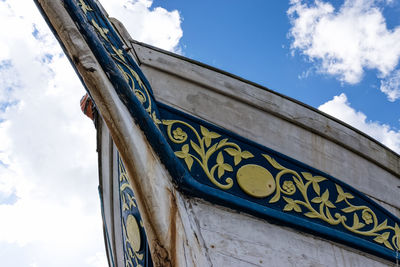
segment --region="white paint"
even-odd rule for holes
[[[187,199],[174,188],[171,177],[154,152],[143,133],[130,116],[125,106],[121,103],[109,81],[72,22],[59,2],[41,0],[51,20],[71,55],[79,59],[78,70],[82,75],[93,97],[125,164],[139,207],[146,230],[155,265],[164,266],[170,262],[174,266],[241,266],[245,265],[266,266],[384,266],[390,263],[360,252],[284,227],[270,224],[266,221],[194,199]],[[399,210],[398,189],[400,164],[398,156],[376,142],[336,121],[310,108],[277,94],[236,79],[153,49],[135,44],[136,51],[158,99],[286,154],[335,176],[378,199],[384,201],[394,210]],[[112,203],[108,203],[108,212],[118,207]],[[169,257],[162,258],[162,246]],[[112,155],[102,154],[106,159]]]
[[[339,267],[370,266],[391,266],[391,263],[363,253],[345,246],[306,234],[287,227],[275,225],[254,217],[196,199],[186,199],[191,205],[193,213],[197,220],[209,254],[214,266],[229,266],[233,267],[248,266],[333,266]]]
[[[155,96],[158,100],[245,137],[275,150],[327,173],[351,185],[368,195],[386,202],[395,207],[400,208],[400,188],[400,160],[399,155],[383,146],[376,141],[338,121],[312,108],[276,93],[234,78],[171,55],[163,53],[159,50],[135,44],[134,46],[143,70],[152,85]]]

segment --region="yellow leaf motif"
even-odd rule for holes
[[[130,187],[129,183],[123,183],[120,188],[120,191],[124,191],[126,188],[130,188]],[[125,177],[125,180],[123,176],[121,173],[120,180],[120,181],[127,180]]]
[[[193,159],[189,153],[189,146],[190,145],[186,144],[182,146],[182,151],[176,151],[175,154],[178,157],[184,159],[185,162],[190,172],[193,163]]]
[[[366,225],[364,224],[359,222],[359,218],[357,214],[355,213],[354,212],[353,219],[353,224],[352,228],[355,230],[362,228],[362,227]]]
[[[164,120],[162,121],[164,125],[168,126],[174,124],[175,122],[175,120]]]
[[[123,61],[125,62],[125,59],[123,55],[123,51],[120,49],[115,48],[112,44],[111,47],[115,53],[118,57],[119,58]]]
[[[388,248],[393,250],[393,248],[389,242],[388,241],[388,237],[389,239],[390,232],[386,232],[376,237],[374,240],[375,241],[378,243],[382,244],[383,243],[387,248],[388,246]]]
[[[320,188],[319,183],[327,179],[321,176],[314,176],[310,173],[306,172],[302,172],[302,174],[306,180],[311,181],[314,191],[318,194],[316,195],[320,195]]]
[[[276,203],[280,198],[280,191],[277,191],[277,192],[272,199],[270,199],[269,203]]]
[[[189,171],[190,171],[193,164],[193,160],[192,157],[188,156],[190,157],[187,157],[184,159],[186,164],[187,164]]]
[[[302,212],[301,208],[297,203],[296,204],[294,200],[283,196],[284,200],[289,204],[286,204],[283,210],[286,211],[291,211],[293,210],[297,212]]]
[[[394,229],[395,234],[394,235],[392,239],[392,241],[397,250],[400,251],[400,228],[396,222]]]
[[[336,187],[337,189],[338,195],[337,199],[335,203],[338,203],[346,199],[352,199],[355,197],[349,193],[345,193],[342,188],[338,185],[336,183]]]
[[[190,157],[186,157],[188,158],[185,158],[185,162],[188,167],[189,171],[192,169],[193,161],[194,160]]]
[[[385,219],[381,224],[377,226],[376,230],[379,231],[385,229],[387,226],[387,219]]]
[[[224,159],[222,153],[223,152],[219,152],[217,158],[216,163],[217,161],[218,169],[218,178],[222,178],[221,177],[225,172],[226,171],[232,172],[233,170],[233,168],[228,164],[224,163]]]
[[[312,199],[311,202],[316,203],[321,203],[322,202],[322,198],[320,197],[316,197]]]
[[[321,197],[316,197],[311,200],[314,203],[322,203],[328,207],[332,208],[336,208],[335,207],[331,201],[329,201],[329,192],[330,191],[326,190]]]
[[[229,155],[234,157],[234,163],[236,167],[239,163],[240,163],[242,159],[246,159],[254,157],[254,155],[248,151],[243,151],[233,148],[227,148],[225,149],[224,149]]]
[[[195,162],[198,164],[212,183],[219,188],[226,190],[231,188],[234,183],[233,179],[228,177],[221,182],[217,180],[224,176],[225,171],[233,171],[232,166],[224,162],[222,152],[215,158],[213,155],[217,153],[217,151],[225,146],[232,146],[236,147],[240,150],[237,144],[233,143],[228,143],[229,139],[227,138],[223,138],[218,142],[212,143],[213,139],[219,138],[221,135],[217,133],[209,131],[208,129],[201,125],[199,125],[200,131],[197,131],[196,128],[186,122],[178,120],[163,120],[163,124],[167,126],[167,135],[170,141],[176,144],[180,144],[185,143],[181,151],[175,151],[175,155],[180,158],[185,160],[186,164],[190,169]],[[182,129],[178,130],[177,128],[172,129],[174,124],[180,124],[185,126],[185,130],[189,130],[193,132],[195,136],[190,136],[190,140],[189,140],[189,135],[183,133]],[[210,169],[210,159],[216,160],[218,164],[214,164]],[[189,154],[189,147],[191,152]]]
[[[300,172],[283,166],[270,156],[266,154],[261,154],[266,160],[269,167],[278,170],[272,177],[275,181],[275,194],[267,203],[276,203],[281,200],[287,202],[283,204],[276,204],[285,212],[295,212],[300,213],[305,217],[322,221],[334,226],[342,225],[341,231],[347,230],[354,235],[375,238],[374,241],[384,247],[398,250],[400,246],[400,226],[391,221],[395,225],[388,225],[388,218],[380,222],[373,209],[359,200],[352,202],[356,197],[344,191],[342,187],[330,179],[307,172]],[[233,178],[222,178],[226,172],[234,172],[233,166],[237,166],[245,159],[254,158],[253,154],[248,151],[242,151],[239,145],[226,138],[212,142],[215,139],[221,137],[218,133],[212,132],[200,125],[200,131],[186,122],[182,121],[164,120],[163,124],[167,126],[168,136],[170,140],[177,144],[183,139],[182,129],[178,128],[172,128],[174,123],[179,123],[194,132],[194,139],[182,146],[181,151],[176,151],[175,155],[184,160],[190,171],[193,163],[198,163],[212,183],[221,189],[226,190],[231,189],[234,184]],[[225,163],[224,157],[228,157],[232,165]],[[338,209],[332,202],[340,203]],[[215,162],[210,169],[211,159]],[[189,155],[189,148],[193,153]]]
[[[226,139],[223,139],[218,143],[217,148],[218,149],[224,146],[228,140],[228,138],[224,138]]]
[[[282,170],[287,169],[281,165],[280,164],[276,162],[277,161],[268,155],[264,154],[262,154],[267,160],[275,169]]]
[[[90,8],[83,0],[79,0],[79,1],[78,5],[82,7],[81,8],[85,15],[87,12],[88,11],[92,11],[94,10]]]
[[[197,154],[202,155],[202,151],[200,147],[194,142],[191,140],[190,139],[190,143],[192,147],[196,152]]]
[[[320,185],[319,187],[318,183],[314,182],[312,182],[312,185],[315,192],[319,195],[320,195]]]
[[[312,174],[307,172],[302,172],[303,177],[307,180],[310,181],[311,181],[312,178]]]
[[[105,28],[100,27],[95,21],[93,18],[91,22],[94,27],[95,27],[98,32],[104,39],[108,41],[108,38],[106,34],[110,31],[109,30]]]
[[[244,159],[247,159],[255,157],[254,156],[254,155],[248,151],[244,151],[241,153],[241,157]]]
[[[300,191],[304,191],[306,190],[305,187],[304,183],[302,179],[298,179],[294,176],[292,176],[292,178],[295,182]]]
[[[143,260],[143,258],[144,254],[138,253],[135,255],[137,256],[139,260]],[[143,265],[138,265],[138,267],[141,267]]]
[[[234,157],[234,159],[235,167],[241,160],[241,158],[240,151],[234,148],[226,148],[224,149],[230,156]]]
[[[217,133],[208,131],[209,130],[202,126],[200,126],[201,133],[203,134],[206,146],[207,147],[209,147],[211,145],[211,141],[212,139],[220,137],[221,136]]]
[[[147,101],[146,100],[144,96],[142,95],[140,91],[136,91],[135,94],[139,101],[143,104]],[[126,73],[127,72],[123,72],[123,74],[125,74],[124,77],[129,77]],[[129,79],[129,78],[125,80],[128,80],[129,82]]]
[[[154,110],[151,116],[153,120],[156,125],[161,123],[161,121],[157,118],[156,113]]]

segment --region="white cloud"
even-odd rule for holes
[[[105,253],[99,199],[97,191],[98,179],[95,129],[91,121],[80,112],[79,100],[85,92],[79,80],[33,2],[29,1],[0,0],[0,25],[3,25],[0,35],[0,231],[0,257],[2,266],[107,266]],[[179,12],[175,11],[169,12],[162,8],[151,9],[152,1],[144,0],[133,2],[119,0],[106,2],[112,14],[126,21],[135,38],[175,52],[179,47],[179,40],[182,35]]]
[[[351,107],[350,103],[347,101],[347,96],[343,93],[338,96],[336,96],[331,100],[318,107],[318,109],[339,119],[367,134],[385,145],[400,154],[400,132],[393,129],[388,125],[377,122],[369,121],[364,113],[357,111]]]
[[[179,41],[183,34],[181,27],[181,18],[179,13],[177,10],[169,11],[161,7],[152,8],[153,2],[152,0],[115,0],[111,1],[103,1],[102,4],[107,11],[109,15],[114,17],[121,21],[125,26],[133,39],[150,44],[163,49],[179,53],[180,52]]]
[[[377,4],[386,4],[382,1],[376,0],[345,0],[343,5],[339,9],[335,9],[332,4],[319,0],[315,0],[314,4],[307,5],[301,0],[292,0],[288,13],[292,27],[288,35],[292,38],[291,50],[300,51],[311,61],[316,61],[320,72],[336,76],[339,80],[352,84],[358,83],[362,79],[365,69],[377,69],[379,78],[384,78],[390,75],[395,69],[399,61],[400,55],[400,27],[388,29],[381,9]]]
[[[92,266],[99,263],[87,261],[92,257],[104,253],[103,237],[97,190],[97,156],[95,152],[95,131],[92,123],[83,116],[79,107],[79,99],[85,93],[77,77],[32,1],[8,1],[0,1],[0,24],[4,26],[0,32],[0,49],[0,64],[0,193],[2,197],[0,201],[0,242],[1,252],[2,266]]]
[[[390,75],[385,79],[381,81],[380,90],[388,96],[389,101],[393,102],[398,99],[400,98],[400,70],[396,70]]]

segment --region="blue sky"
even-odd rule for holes
[[[103,5],[109,14],[121,20],[129,30],[133,38],[205,63],[258,83],[280,93],[301,101],[330,114],[365,132],[400,154],[400,145],[400,2],[395,0],[351,0],[320,1],[308,0],[276,1],[254,0],[250,1],[124,0],[103,1]],[[98,182],[95,132],[92,122],[80,113],[79,100],[85,92],[78,78],[31,0],[0,0],[0,24],[13,26],[1,28],[0,35],[0,255],[3,266],[106,266],[97,188]]]
[[[365,67],[365,72],[359,82],[353,84],[339,81],[338,76],[318,72],[318,58],[314,58],[312,63],[310,57],[305,56],[301,49],[292,49],[293,39],[290,35],[290,31],[293,26],[289,20],[287,12],[291,5],[288,1],[264,1],[258,0],[244,3],[240,1],[213,1],[207,0],[198,2],[178,0],[166,1],[156,0],[153,5],[160,5],[169,9],[175,9],[179,10],[183,19],[182,28],[184,33],[180,43],[184,55],[235,74],[316,107],[330,100],[335,96],[344,92],[353,108],[366,114],[369,120],[391,125],[395,129],[400,129],[400,105],[398,100],[393,102],[387,100],[386,95],[379,91],[380,81],[377,77],[379,71]],[[390,3],[379,1],[372,7],[376,7],[383,13],[388,30],[393,30],[400,25],[400,2],[396,1]],[[331,1],[336,13],[338,13],[344,1]],[[314,6],[314,1],[306,1],[310,7]]]

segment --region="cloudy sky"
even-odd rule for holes
[[[249,1],[123,0],[102,0],[108,13],[122,20],[134,38],[206,63],[259,83],[271,89],[297,99],[332,115],[367,133],[400,154],[400,2],[395,0],[275,1],[254,0]],[[2,266],[106,266],[97,189],[97,156],[95,150],[95,131],[92,122],[81,114],[78,102],[85,91],[31,0],[0,0],[0,134],[0,256]]]

